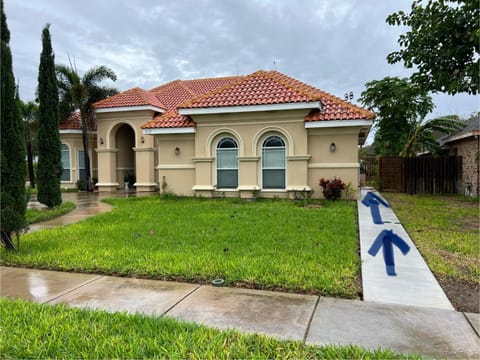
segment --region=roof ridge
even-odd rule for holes
[[[147,104],[161,107],[162,109],[166,109],[166,107],[154,94],[149,91],[137,86],[126,90],[107,98],[100,100],[92,105],[96,108],[102,107],[101,106],[106,103],[110,103],[117,99],[133,93],[140,97],[142,101],[143,101]],[[154,101],[158,104],[152,104],[152,101]]]
[[[94,106],[95,108],[102,105],[104,103],[108,101],[109,102],[111,102],[113,98],[114,99],[115,99],[121,96],[124,96],[125,93],[135,89],[139,87],[134,87],[118,93],[114,95],[98,101],[93,104],[93,108]]]
[[[305,86],[309,87],[318,91],[318,89],[291,77],[275,70],[271,70],[264,73],[270,79],[281,85],[289,88],[293,90],[298,92],[314,101],[319,100],[314,96],[310,93],[302,89],[298,86],[289,85],[288,82],[281,78],[287,78],[289,82],[296,83],[300,83],[301,86],[305,87]]]
[[[320,96],[324,96],[335,102],[335,103],[352,107],[363,112],[368,112],[368,110],[362,108],[356,105],[342,99],[335,95],[329,93],[325,91],[308,84],[296,79],[275,70],[272,70],[268,72],[287,78],[293,82],[300,83],[302,86],[307,87],[317,92]],[[312,95],[302,89],[295,88],[296,90],[301,92],[307,96],[311,96]],[[270,76],[273,80],[284,85],[284,83]],[[322,99],[317,99],[320,100]]]
[[[172,80],[164,84],[159,85],[153,88],[148,90],[150,92],[155,91],[160,88],[172,85],[173,84],[178,82],[182,82],[182,80],[178,79],[174,79],[176,80]]]
[[[187,85],[183,82],[185,81],[180,81],[180,86],[192,95],[194,96],[198,96],[197,95],[193,90],[186,86]]]
[[[215,89],[188,100],[184,102],[177,105],[177,109],[188,106],[195,102],[200,101],[210,96],[214,95],[223,91],[229,88],[237,85],[249,78],[253,76],[252,75],[264,70],[260,70],[255,73],[249,74],[251,75],[242,76],[238,76],[239,78],[238,80]]]
[[[232,75],[230,76],[211,77],[195,79],[180,80],[180,81],[185,82],[193,82],[209,80],[219,80],[224,79],[235,78],[240,77],[238,78],[245,77],[245,75]]]

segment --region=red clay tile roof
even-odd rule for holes
[[[78,110],[69,117],[65,120],[60,123],[59,129],[62,130],[80,130],[82,129],[81,124],[81,118],[80,113]],[[87,127],[89,131],[93,131],[97,130],[97,125],[95,116],[93,113],[93,117],[92,115],[89,120],[87,118]]]
[[[151,105],[167,110],[162,114],[156,114],[153,119],[142,126],[142,128],[162,128],[195,127],[195,123],[190,117],[178,114],[178,109],[222,107],[307,102],[320,102],[323,106],[321,110],[317,109],[312,110],[304,119],[306,122],[315,121],[362,119],[375,119],[375,114],[323,91],[276,71],[265,71],[261,70],[246,76],[238,76],[189,80],[175,80],[147,91],[139,88],[134,88],[96,103],[95,108],[103,108]]]
[[[167,108],[155,95],[148,91],[142,89],[138,87],[136,87],[123,92],[108,98],[97,102],[93,105],[95,109],[105,108],[124,107],[130,107],[151,105],[163,109]]]
[[[289,103],[319,101],[323,104],[323,110],[313,110],[310,114],[305,117],[305,121],[358,119],[372,119],[376,116],[373,113],[313,87],[276,71],[270,71],[266,72],[261,70],[243,78],[235,84],[223,87],[179,105],[182,108],[201,108],[269,104]]]
[[[174,109],[161,114],[156,115],[153,119],[142,126],[143,129],[164,128],[180,128],[195,127],[195,122],[191,118],[187,116],[181,115]]]

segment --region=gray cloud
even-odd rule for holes
[[[410,1],[353,0],[186,0],[171,1],[143,0],[5,0],[5,9],[10,30],[15,75],[20,84],[20,95],[24,100],[34,99],[41,46],[41,30],[46,23],[51,23],[51,35],[57,63],[68,64],[68,53],[75,62],[80,73],[95,65],[108,65],[118,74],[118,80],[115,84],[121,91],[136,86],[148,89],[170,80],[245,74],[261,69],[275,69],[341,97],[346,92],[353,91],[357,99],[366,82],[388,76],[408,76],[409,72],[399,64],[388,65],[385,58],[387,54],[397,48],[396,40],[403,29],[388,26],[385,22],[386,15],[398,10],[409,10]],[[453,113],[465,115],[479,110],[478,98],[464,95],[458,96],[435,95],[436,108],[434,115]]]

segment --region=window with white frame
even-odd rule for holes
[[[71,177],[70,156],[70,150],[67,144],[61,144],[61,159],[63,168],[63,172],[61,177],[61,181],[71,181]]]
[[[79,150],[81,151],[78,151],[78,167],[79,171],[78,172],[78,179],[81,180],[86,180],[85,160],[84,154],[85,154],[83,150]]]
[[[286,174],[285,170],[286,166],[285,147],[285,142],[278,136],[269,136],[264,141],[262,147],[262,175],[263,189],[285,189],[286,185]]]
[[[217,178],[217,188],[220,189],[238,188],[238,146],[234,139],[227,137],[222,139],[217,143],[216,156]]]

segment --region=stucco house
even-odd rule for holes
[[[263,197],[291,197],[297,191],[314,191],[313,197],[322,197],[318,183],[320,178],[340,177],[356,191],[359,185],[358,145],[364,142],[375,117],[373,113],[276,71],[260,70],[250,75],[190,80],[175,80],[149,90],[136,87],[96,103],[96,122],[89,128],[93,176],[98,178],[98,191],[113,191],[124,188],[124,175],[135,175],[137,192],[161,190],[188,196],[217,196],[251,197],[254,192]],[[61,129],[64,156],[65,180],[61,183],[66,187],[72,187],[82,172],[81,163],[83,154],[79,128],[74,128],[72,121]]]

